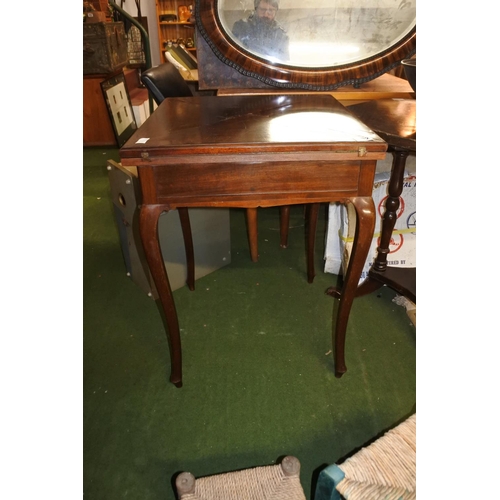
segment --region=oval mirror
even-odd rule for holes
[[[416,52],[416,1],[402,0],[197,0],[196,17],[197,29],[217,58],[241,73],[273,86],[322,90],[330,90],[340,86],[352,84],[357,85],[377,77],[398,65],[403,59],[411,57]]]

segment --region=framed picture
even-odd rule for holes
[[[127,89],[124,74],[122,73],[101,82],[101,88],[107,105],[110,118],[119,148],[126,142],[137,129],[137,125],[135,119],[130,99]]]

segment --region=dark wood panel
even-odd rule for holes
[[[251,202],[258,205],[261,201],[273,199],[278,193],[281,199],[287,198],[298,203],[312,200],[319,201],[328,201],[342,193],[358,193],[360,162],[336,162],[331,160],[320,162],[302,162],[293,164],[266,162],[243,164],[214,163],[191,165],[171,165],[154,169],[157,203],[172,203],[187,206],[195,200],[199,202],[202,197],[204,204],[208,199],[218,204],[222,203],[218,198],[230,195],[232,203],[237,200]],[[237,199],[233,193],[238,193]]]
[[[101,90],[100,83],[107,77],[99,76],[94,77],[84,77],[83,82],[83,146],[116,146],[117,144],[110,119],[107,107]]]

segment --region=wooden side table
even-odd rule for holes
[[[416,304],[416,268],[399,268],[386,265],[389,252],[389,244],[396,220],[402,191],[406,159],[411,154],[416,154],[416,99],[390,99],[373,101],[354,105],[347,108],[352,112],[387,142],[394,156],[388,188],[388,196],[385,206],[385,212],[382,219],[382,230],[376,258],[367,278],[358,288],[355,296],[361,296],[372,292],[386,284]],[[339,297],[341,291],[332,287],[326,293],[335,297]]]
[[[275,96],[191,97],[166,99],[120,150],[121,163],[125,166],[137,166],[142,194],[142,205],[140,215],[140,233],[146,256],[165,314],[171,361],[170,381],[178,387],[182,387],[182,360],[178,318],[158,239],[158,218],[165,211],[178,209],[184,229],[187,253],[192,250],[187,212],[190,207],[231,207],[250,208],[330,202],[352,203],[356,212],[357,227],[352,254],[341,292],[334,336],[335,344],[343,346],[349,314],[374,230],[375,212],[372,191],[377,160],[386,158],[387,143],[329,95],[281,95]]]

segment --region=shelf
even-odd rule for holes
[[[196,51],[196,47],[189,47],[189,48],[184,46],[183,48],[187,51],[191,51],[194,52]],[[167,50],[167,47],[163,47],[162,50]],[[175,46],[177,46],[176,44]]]
[[[187,27],[194,27],[194,24],[189,22],[177,22],[179,21],[173,22],[163,21],[159,21],[159,25],[164,26],[168,26],[183,25]]]
[[[162,62],[168,61],[164,53],[165,49],[165,43],[170,42],[175,43],[179,40],[184,40],[184,45],[186,40],[190,39],[195,40],[195,24],[193,18],[185,15],[185,11],[187,3],[181,0],[156,0],[156,18],[158,29],[158,36]],[[177,20],[173,21],[168,21],[162,16],[175,15]],[[185,48],[194,55],[196,54],[196,47]],[[187,15],[193,15],[188,12]]]

